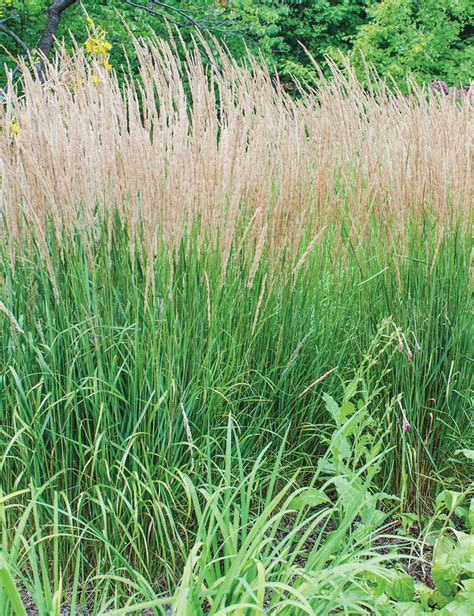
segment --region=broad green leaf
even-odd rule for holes
[[[434,545],[433,556],[433,563],[443,558],[447,558],[455,548],[455,544],[450,538],[443,534],[441,534],[437,539]]]
[[[327,410],[330,414],[334,420],[337,425],[339,425],[341,421],[340,409],[337,403],[333,397],[326,393],[323,393],[323,398]]]
[[[420,604],[412,602],[397,602],[393,607],[395,614],[402,616],[424,616],[425,612]]]
[[[355,408],[354,404],[348,401],[344,403],[343,404],[339,409],[341,421],[342,420],[343,420],[354,412]]]
[[[433,589],[423,583],[415,583],[415,592],[417,599],[419,599],[420,603],[424,609],[428,609],[430,599],[433,593]]]
[[[451,601],[438,612],[438,616],[472,616],[474,613],[474,601],[469,599],[467,600],[461,596],[457,596],[455,600]]]
[[[463,454],[461,455],[463,455],[470,460],[474,460],[474,450],[470,449],[460,449],[455,451],[455,455]]]
[[[432,568],[432,578],[437,588],[444,596],[449,597],[456,591],[456,583],[459,572],[459,566],[449,563],[445,557],[433,563]]]
[[[323,503],[329,502],[328,497],[322,491],[315,488],[307,488],[292,499],[289,504],[289,508],[298,510],[304,507],[315,507]]]
[[[464,495],[462,493],[449,490],[444,490],[436,497],[436,505],[438,509],[444,506],[451,512],[455,510],[457,506],[461,504],[464,499]]]
[[[457,530],[456,535],[460,545],[466,552],[466,553],[470,555],[474,561],[474,535],[458,531]]]
[[[460,571],[460,567],[455,554],[456,545],[451,539],[442,534],[438,539],[434,547],[433,553],[432,572],[432,578],[438,590],[445,596],[450,596],[455,592],[457,579]]]
[[[463,580],[462,584],[465,590],[466,591],[470,593],[474,593],[474,578],[468,578],[470,579]]]
[[[347,438],[344,437],[341,430],[337,430],[333,435],[330,445],[331,452],[337,465],[351,456],[352,450],[350,442]]]
[[[404,602],[409,602],[413,600],[415,592],[414,580],[411,576],[405,573],[399,572],[394,580],[390,584],[387,590],[388,593],[394,600]]]
[[[452,597],[447,596],[443,594],[440,590],[434,590],[431,595],[429,601],[429,606],[437,608],[442,608],[447,605]]]
[[[361,520],[364,525],[368,525],[373,528],[379,527],[383,523],[386,518],[386,514],[382,511],[376,508],[376,502],[372,500],[366,505],[365,503],[361,510]]]
[[[351,382],[346,388],[345,392],[344,393],[344,400],[348,401],[353,398],[356,393],[360,380],[360,378],[356,378],[351,381]],[[348,403],[347,402],[346,401],[343,405],[343,406]]]
[[[365,490],[355,482],[350,482],[343,477],[336,476],[333,481],[338,493],[340,499],[346,511],[353,509],[355,509],[360,506]]]

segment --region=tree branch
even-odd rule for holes
[[[232,29],[225,27],[232,24],[227,20],[214,22],[210,19],[197,19],[184,10],[159,0],[149,0],[149,3],[160,7],[169,12],[174,13],[186,20],[185,23],[175,20],[165,13],[157,10],[149,6],[137,3],[132,0],[123,0],[126,4],[145,11],[152,15],[165,19],[179,27],[188,27],[192,26],[201,31],[212,30],[226,34],[241,34],[247,32],[249,28],[236,29]]]
[[[165,19],[178,26],[179,27],[185,27],[186,24],[182,24],[169,17],[163,13],[159,12],[155,10],[150,7],[136,3],[130,0],[122,0],[127,4],[134,7],[145,11],[152,15]]]
[[[3,20],[0,24],[0,31],[8,36],[15,41],[15,42],[29,58],[31,54],[31,51],[24,41],[14,32],[2,24],[7,20]]]
[[[187,13],[181,9],[172,6],[167,4],[167,3],[156,0],[149,0],[154,4],[162,7],[169,11],[173,11],[180,15],[189,21],[193,25],[198,29],[202,29],[202,26],[191,16]]]

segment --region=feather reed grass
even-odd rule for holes
[[[390,251],[406,246],[408,225],[427,226],[437,242],[460,222],[468,224],[471,189],[472,128],[469,104],[414,87],[407,98],[376,80],[369,91],[363,89],[348,66],[345,74],[334,67],[334,77],[315,90],[302,88],[300,97],[294,101],[274,78],[252,58],[241,67],[219,47],[219,58],[191,49],[181,61],[173,44],[158,40],[145,46],[135,43],[140,60],[140,81],[134,81],[126,75],[122,86],[116,73],[92,66],[79,47],[71,58],[63,50],[48,69],[49,79],[44,86],[33,79],[27,66],[22,65],[21,94],[9,86],[0,117],[1,198],[0,207],[5,225],[2,233],[17,247],[29,246],[33,238],[47,258],[47,229],[51,220],[59,243],[80,233],[89,249],[105,220],[111,226],[116,216],[128,228],[131,245],[153,256],[162,241],[176,247],[194,224],[199,224],[202,240],[218,242],[225,256],[244,238],[243,253],[257,265],[263,249],[278,263],[312,247],[311,240],[329,224],[343,252],[377,240]],[[13,134],[10,126],[14,121],[19,129]]]
[[[372,543],[385,515],[395,507],[420,512],[430,510],[434,493],[447,476],[466,481],[466,469],[453,462],[456,449],[470,444],[469,240],[472,130],[469,103],[414,87],[406,98],[376,79],[365,91],[348,68],[313,89],[302,86],[296,100],[252,57],[241,67],[219,47],[215,56],[156,40],[146,45],[135,42],[142,67],[138,81],[93,65],[78,47],[70,57],[63,49],[48,69],[48,81],[40,85],[23,64],[19,87],[9,86],[0,113],[0,528],[1,532],[0,611],[22,613],[20,588],[26,588],[42,613],[58,614],[63,604],[75,615],[86,605],[92,614],[131,613],[151,607],[157,613],[196,616],[205,605],[216,615],[233,608],[262,611],[267,604],[279,613],[376,613],[379,605],[368,580],[395,575]],[[297,512],[291,525],[281,526],[288,512]]]

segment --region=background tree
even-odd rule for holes
[[[196,28],[206,35],[211,34],[223,39],[233,55],[239,57],[245,53],[246,47],[261,52],[271,64],[276,49],[283,44],[279,33],[279,23],[288,10],[284,4],[280,6],[269,0],[168,0],[164,2],[156,0],[83,0],[80,4],[79,0],[0,0],[3,5],[3,14],[0,20],[0,43],[5,49],[0,61],[12,66],[18,53],[29,54],[33,49],[49,57],[55,38],[68,38],[69,31],[79,42],[84,34],[84,10],[106,29],[114,46],[112,58],[117,67],[124,61],[123,48],[130,57],[133,69],[135,65],[133,48],[127,28],[138,38],[152,35],[168,36],[168,25],[179,27],[185,40],[191,42],[191,32]]]
[[[474,5],[471,0],[381,0],[368,10],[368,21],[359,28],[354,44],[352,56],[355,63],[360,67],[362,54],[369,61],[375,65],[379,73],[383,75],[389,74],[402,84],[409,72],[418,82],[430,82],[434,80],[442,80],[452,86],[467,84],[472,80],[474,72],[474,60],[473,29]]]
[[[17,20],[21,20],[26,16],[35,21],[39,18],[41,34],[35,48],[37,52],[48,58],[54,43],[54,39],[63,14],[66,10],[79,0],[52,0],[47,3],[31,0],[17,1],[19,0],[2,0],[0,5],[2,17],[0,23],[0,31],[6,36],[12,39],[14,42],[24,53],[29,54],[31,51],[28,40],[23,38],[23,34],[16,32]],[[11,22],[13,24],[12,28],[8,27]]]
[[[283,77],[293,74],[304,79],[313,79],[314,72],[308,62],[305,48],[309,51],[318,62],[324,67],[325,56],[338,57],[340,51],[347,53],[352,47],[352,41],[357,32],[359,27],[367,21],[367,10],[374,4],[376,0],[289,0],[287,4],[289,11],[282,30],[285,48],[285,55],[281,57],[279,64],[280,71]]]
[[[124,53],[128,55],[133,71],[138,67],[128,29],[138,38],[153,35],[169,37],[168,25],[179,27],[186,45],[191,45],[195,27],[210,40],[212,35],[223,41],[235,58],[243,57],[248,49],[262,55],[273,69],[277,69],[284,82],[292,76],[312,80],[316,75],[306,55],[305,48],[322,64],[326,55],[338,59],[340,51],[348,53],[357,67],[362,68],[362,55],[375,65],[382,75],[390,74],[401,83],[411,74],[420,82],[442,79],[450,85],[467,84],[473,78],[474,54],[472,19],[474,10],[471,0],[150,0],[77,0],[0,0],[0,51],[0,63],[13,67],[18,54],[27,55],[34,49],[48,56],[53,46],[55,37],[70,42],[69,32],[81,43],[84,38],[84,10],[107,31],[113,46],[111,61],[118,68],[125,63]]]

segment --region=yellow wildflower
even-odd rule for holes
[[[12,120],[10,124],[10,129],[11,131],[14,135],[18,135],[19,133],[19,127],[18,123],[14,120]]]
[[[101,26],[96,26],[92,19],[88,18],[87,22],[92,25],[88,38],[84,43],[86,53],[90,55],[94,63],[100,63],[106,70],[111,71],[112,69],[112,65],[109,61],[109,53],[112,48],[112,44],[107,39],[107,32]],[[93,83],[100,83],[100,79],[96,76]]]
[[[93,73],[92,78],[93,83],[97,85],[101,83],[101,79],[96,75],[94,74]]]

